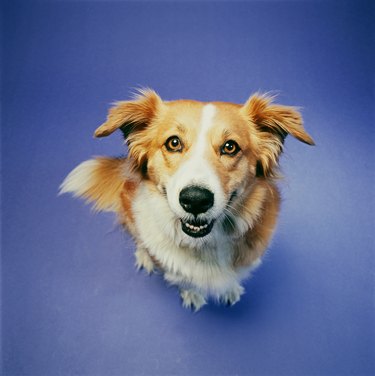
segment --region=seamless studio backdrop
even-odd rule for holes
[[[2,375],[370,375],[374,375],[374,171],[373,22],[374,8],[371,1],[246,1],[240,2],[4,1],[2,7],[1,187],[2,257]],[[99,141],[92,137],[93,130],[104,120],[111,102],[128,98],[135,87],[153,87],[165,100],[185,98],[243,103],[253,91],[278,92],[278,103],[301,106],[306,128],[318,145],[311,148],[288,137],[281,163],[285,179],[280,182],[284,198],[278,229],[262,266],[245,285],[247,291],[240,303],[231,308],[210,304],[196,315],[181,308],[176,288],[168,288],[159,274],[149,277],[134,270],[134,242],[116,225],[113,214],[94,214],[87,205],[68,196],[57,197],[58,187],[71,168],[94,155],[119,155],[125,153],[120,133]]]

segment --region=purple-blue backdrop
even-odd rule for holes
[[[2,363],[4,375],[374,375],[374,185],[373,8],[371,1],[283,2],[186,2],[4,1],[3,8],[2,120]],[[135,272],[132,240],[117,227],[111,214],[94,215],[82,202],[56,195],[59,184],[74,166],[93,155],[118,155],[124,151],[120,134],[101,140],[92,139],[92,131],[103,121],[111,101],[128,98],[133,87],[151,86],[165,99],[187,98],[244,102],[253,91],[279,90],[279,102],[302,106],[306,128],[317,141],[314,149],[288,138],[282,164],[286,178],[282,185],[284,200],[278,231],[263,265],[246,285],[247,293],[233,309],[211,305],[195,315],[181,308],[177,290],[167,287],[160,276]]]

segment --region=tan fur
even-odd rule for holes
[[[264,174],[268,176],[273,176],[276,171],[278,163],[278,158],[283,148],[283,142],[286,135],[290,134],[299,140],[310,145],[314,145],[314,141],[305,131],[303,127],[302,117],[298,111],[293,107],[272,104],[274,98],[264,95],[255,94],[249,98],[241,110],[241,112],[247,119],[251,121],[254,126],[254,131],[253,135],[256,141],[258,158],[263,170]]]
[[[256,218],[255,222],[251,230],[247,232],[242,241],[238,242],[233,259],[234,268],[241,268],[250,266],[254,261],[258,259],[263,255],[272,236],[276,223],[280,206],[280,196],[277,188],[273,183],[265,182],[258,182],[252,193],[247,198],[244,204],[244,210],[248,211],[249,217]]]
[[[62,184],[60,193],[72,192],[76,196],[82,197],[89,203],[93,203],[94,210],[101,211],[107,211],[120,212],[122,209],[120,195],[123,189],[125,176],[125,172],[127,168],[128,162],[125,158],[116,158],[98,157],[93,160],[87,161],[80,165],[69,174]],[[78,179],[85,180],[78,187],[77,185],[71,186],[71,182]],[[88,170],[89,177],[86,172],[82,173],[83,169]]]
[[[93,179],[91,185],[87,187],[87,189],[82,196],[89,202],[93,202],[95,210],[102,211],[100,210],[105,210],[118,212],[121,208],[121,204],[119,200],[119,193],[123,190],[124,180],[123,182],[124,174],[123,175],[125,159],[118,158],[120,159],[105,158],[101,157],[96,159],[99,162],[97,167],[93,172],[92,177]]]
[[[122,206],[118,213],[120,221],[128,230],[134,237],[136,233],[135,222],[135,217],[133,212],[132,207],[133,200],[139,185],[139,181],[138,176],[135,175],[132,179],[126,179],[123,184],[120,194],[121,202]]]
[[[289,134],[303,142],[313,146],[314,142],[304,129],[301,116],[295,108],[273,104],[271,97],[257,94],[250,97],[244,105],[220,102],[211,102],[215,109],[212,120],[213,126],[207,128],[207,134],[201,135],[200,122],[205,103],[189,100],[163,102],[154,91],[144,90],[134,100],[118,102],[110,111],[106,122],[95,131],[95,137],[105,137],[121,127],[129,147],[129,156],[125,158],[99,158],[84,163],[73,170],[62,185],[61,192],[71,192],[93,203],[96,210],[109,210],[117,213],[120,221],[134,237],[138,247],[136,255],[138,268],[144,265],[150,272],[153,264],[167,270],[163,262],[163,253],[158,255],[148,250],[141,232],[145,218],[141,217],[142,201],[151,197],[141,196],[147,194],[153,197],[155,203],[162,208],[167,207],[166,188],[170,178],[189,160],[194,160],[195,146],[204,139],[205,145],[202,163],[208,163],[220,183],[220,191],[227,202],[224,212],[224,221],[214,226],[223,226],[223,235],[215,235],[232,246],[224,251],[230,259],[226,271],[237,273],[254,265],[264,253],[273,234],[280,208],[280,195],[274,178],[277,174],[279,156],[283,149],[284,138]],[[206,300],[196,291],[183,291],[184,305],[194,305],[197,310]],[[235,303],[244,289],[238,285],[233,285],[230,291],[217,293],[220,299]],[[240,152],[232,156],[224,155],[221,148],[229,140],[235,141],[240,147]],[[178,136],[182,146],[178,152],[172,152],[166,148],[166,141],[172,136]],[[214,251],[208,244],[200,257],[196,250],[189,256],[197,260],[204,260]],[[215,257],[211,255],[214,263],[209,265],[206,273],[213,273],[217,266]],[[182,226],[177,217],[172,226]],[[184,249],[179,259],[186,257]],[[160,222],[164,222],[160,208]],[[221,244],[215,244],[219,250]],[[81,182],[80,177],[87,180]],[[165,235],[157,234],[159,238]]]
[[[104,137],[109,135],[119,128],[124,127],[125,131],[129,133],[128,141],[131,153],[138,166],[141,166],[146,157],[146,152],[153,140],[151,132],[143,132],[150,124],[152,120],[155,120],[156,116],[162,112],[164,106],[161,100],[153,90],[141,90],[139,95],[137,95],[133,101],[122,101],[117,103],[110,111],[106,122],[101,125],[94,133],[95,137]]]

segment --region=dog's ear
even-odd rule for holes
[[[95,137],[104,137],[111,134],[116,130],[120,128],[123,132],[126,139],[132,131],[140,130],[148,125],[156,115],[159,109],[162,105],[162,100],[153,90],[147,89],[145,90],[139,90],[139,95],[138,93],[132,101],[123,101],[117,102],[115,106],[109,110],[107,121],[97,128],[94,134]]]
[[[129,153],[132,155],[136,165],[144,171],[147,169],[147,154],[153,139],[151,132],[145,132],[161,112],[164,107],[163,100],[153,91],[149,89],[145,90],[139,90],[139,94],[131,101],[122,101],[117,103],[109,112],[106,122],[95,130],[94,137],[104,137],[112,134],[115,130],[120,129],[123,133],[124,137],[128,144],[129,148]]]
[[[288,134],[293,136],[300,141],[310,145],[314,145],[314,141],[304,129],[301,115],[296,108],[288,106],[273,104],[273,97],[263,95],[255,94],[248,99],[241,109],[241,111],[245,116],[249,120],[255,125],[255,131],[253,137],[256,139],[258,159],[257,174],[260,176],[272,176],[275,168],[277,166],[280,153],[282,152],[284,140]]]

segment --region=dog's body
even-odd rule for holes
[[[129,147],[129,156],[125,158],[97,158],[84,162],[71,172],[62,184],[61,192],[71,192],[94,203],[96,209],[116,212],[120,221],[133,236],[137,245],[136,256],[137,266],[151,272],[156,268],[162,270],[167,281],[179,287],[184,306],[197,310],[205,303],[208,296],[212,296],[225,303],[232,304],[237,302],[243,292],[241,281],[259,264],[273,233],[279,211],[280,197],[275,181],[278,158],[281,152],[285,136],[289,133],[305,143],[313,144],[311,137],[304,131],[300,114],[290,107],[273,105],[270,98],[254,95],[243,106],[219,102],[205,103],[185,100],[164,102],[152,91],[144,91],[133,101],[121,102],[109,112],[108,121],[98,128],[95,135],[99,137],[109,135],[117,129],[122,130]]]

